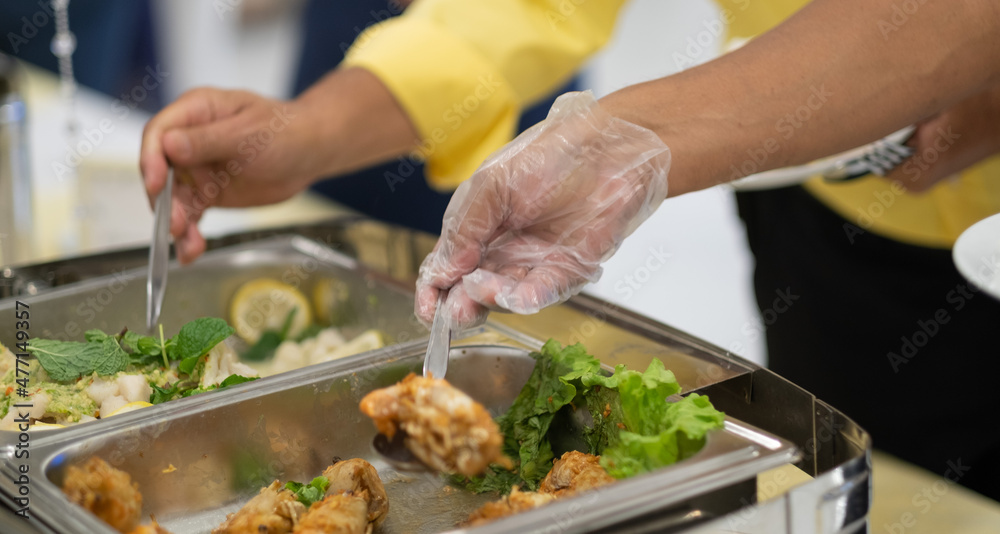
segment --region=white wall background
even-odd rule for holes
[[[667,200],[657,213],[626,242],[618,254],[606,264],[604,277],[586,291],[677,327],[760,363],[766,360],[759,317],[751,291],[752,260],[746,246],[742,226],[736,215],[732,193],[722,187]],[[159,0],[156,9],[162,30],[162,50],[173,75],[167,96],[173,97],[190,88],[201,85],[247,88],[271,96],[285,96],[290,86],[299,47],[297,2],[259,22],[242,25],[237,12],[219,12],[218,6],[227,0]],[[710,0],[634,0],[625,7],[611,44],[589,64],[585,83],[600,97],[623,86],[673,73],[693,62],[702,62],[712,58],[720,44],[717,9]],[[228,0],[230,4],[239,4],[241,0]]]

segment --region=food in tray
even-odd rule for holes
[[[32,339],[25,348],[35,357],[26,368],[15,368],[16,359],[8,353],[0,361],[0,387],[4,392],[0,405],[0,430],[11,430],[17,427],[16,419],[25,415],[37,429],[42,422],[46,426],[69,425],[112,416],[166,401],[251,380],[257,376],[256,371],[240,363],[236,354],[224,341],[234,331],[223,320],[215,318],[199,318],[184,325],[174,337],[140,335],[127,329],[117,334],[108,334],[98,330],[87,330],[84,342]],[[29,396],[31,408],[23,409],[12,406]]]
[[[667,400],[681,391],[675,376],[657,359],[653,359],[645,372],[633,371],[620,364],[610,377],[602,371],[600,362],[580,345],[564,347],[550,339],[540,351],[531,355],[537,360],[534,370],[509,410],[496,419],[504,438],[503,454],[515,459],[515,470],[492,464],[483,475],[456,480],[474,492],[498,491],[506,495],[515,485],[521,490],[538,490],[555,457],[553,422],[557,417],[592,419],[582,430],[588,453],[599,457],[600,465],[615,479],[627,478],[665,466],[696,454],[701,448],[709,431],[723,426],[725,415],[713,407],[707,397],[692,393],[675,401]],[[577,410],[586,410],[586,417],[576,414]]]
[[[98,457],[92,457],[80,466],[71,466],[67,468],[62,489],[70,500],[87,510],[112,527],[122,533],[139,532],[165,532],[156,525],[140,531],[139,524],[141,519],[142,497],[137,484],[133,482],[128,474],[111,466]]]
[[[371,392],[362,399],[360,406],[362,412],[372,418],[379,432],[391,439],[400,431],[405,432],[404,444],[422,462],[439,471],[470,476],[481,474],[490,464],[512,465],[501,450],[503,439],[497,425],[484,407],[443,379],[421,377],[411,373],[398,384]]]
[[[18,375],[15,356],[0,344],[0,430],[15,430],[22,415],[30,419],[32,430],[50,429],[105,418],[165,402],[380,348],[386,345],[384,334],[371,329],[348,341],[336,327],[323,328],[313,323],[309,300],[291,285],[267,278],[252,280],[239,288],[229,304],[234,328],[219,318],[199,318],[184,325],[173,339],[159,334],[145,337],[127,329],[115,334],[94,330],[86,331],[84,342],[35,339],[26,348],[36,359]],[[320,316],[344,316],[343,284],[336,280],[320,280],[313,298],[329,309]],[[234,333],[253,344],[240,355],[225,341]],[[10,409],[24,399],[30,393],[31,409]]]
[[[560,459],[556,460],[552,468],[542,481],[538,492],[522,492],[515,485],[510,493],[499,500],[487,503],[472,513],[465,524],[469,526],[477,526],[498,519],[545,505],[555,500],[612,483],[614,480],[601,465],[597,456],[577,451],[570,451],[563,454]]]
[[[224,523],[213,530],[213,534],[256,534],[260,533],[279,534],[290,533],[303,534],[324,533],[365,534],[381,523],[388,511],[388,499],[383,485],[374,467],[365,460],[357,458],[344,461],[337,461],[307,485],[290,481],[283,486],[277,480],[265,488],[238,511],[229,515]]]

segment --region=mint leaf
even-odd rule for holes
[[[102,344],[98,343],[68,342],[55,340],[33,339],[28,344],[28,351],[33,354],[52,379],[58,382],[66,382],[75,380],[82,376],[93,372],[92,361],[95,357],[99,357],[103,352]]]
[[[155,405],[172,400],[180,391],[179,383],[176,383],[172,386],[165,388],[150,384],[153,391],[150,396],[149,402]]]
[[[127,354],[113,337],[105,337],[101,345],[102,350],[99,355],[92,356],[92,369],[102,376],[110,376],[126,369],[129,363],[129,358]]]
[[[246,377],[241,375],[233,374],[227,377],[219,384],[219,388],[227,387],[253,381],[259,379],[259,377]]]
[[[290,481],[285,484],[285,488],[293,492],[298,501],[308,508],[315,502],[321,500],[330,484],[329,480],[325,476],[320,476],[313,479],[310,483],[306,484]]]
[[[201,357],[200,355],[183,359],[178,365],[178,370],[183,373],[190,375],[198,363],[198,362]]]
[[[284,341],[279,333],[272,331],[264,331],[257,342],[241,355],[241,359],[245,361],[263,361],[272,357],[278,347]]]
[[[172,351],[168,351],[168,356],[173,360],[186,360],[199,357],[210,351],[213,347],[227,338],[235,332],[223,319],[208,317],[203,317],[190,322],[184,325],[173,339],[174,345]]]
[[[98,329],[90,329],[85,332],[84,336],[87,342],[103,342],[104,339],[110,337],[102,331]]]

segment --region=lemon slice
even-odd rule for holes
[[[49,430],[61,428],[65,428],[65,425],[59,424],[37,422],[29,426],[29,430]]]
[[[154,406],[151,403],[143,401],[137,401],[126,404],[117,410],[108,415],[109,417],[130,412],[147,407]]]
[[[257,279],[246,283],[238,289],[230,304],[230,322],[238,335],[248,343],[255,344],[265,330],[280,331],[291,310],[296,309],[288,334],[288,338],[295,338],[313,321],[309,302],[301,292],[292,286],[270,279]]]
[[[373,329],[364,332],[348,342],[334,350],[325,360],[332,360],[341,358],[384,347],[386,343],[384,335],[381,331]]]

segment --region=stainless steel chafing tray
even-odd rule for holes
[[[391,385],[410,372],[419,370],[425,345],[418,343],[387,349],[282,375],[259,387],[244,387],[210,399],[191,398],[112,420],[103,428],[81,426],[58,436],[37,438],[33,444],[32,472],[47,474],[32,487],[38,524],[57,532],[114,532],[71,504],[58,489],[66,467],[96,455],[131,474],[144,496],[144,516],[154,514],[162,526],[178,534],[207,532],[274,479],[310,480],[335,458],[363,457],[373,463],[387,484],[391,510],[380,532],[438,532],[450,530],[479,505],[497,495],[476,495],[460,490],[445,490],[445,479],[433,475],[413,476],[395,472],[370,450],[374,427],[357,409],[361,397],[372,389]],[[473,529],[477,532],[542,532],[557,526],[563,532],[578,532],[616,525],[667,510],[683,516],[696,512],[705,520],[706,509],[694,510],[684,505],[691,499],[753,479],[758,472],[794,461],[798,452],[791,443],[729,418],[724,429],[711,433],[704,448],[695,456],[673,466],[550,506]],[[498,414],[509,406],[530,374],[535,362],[524,348],[492,345],[454,349],[448,379]]]
[[[531,348],[550,336],[565,343],[582,342],[607,365],[622,363],[642,369],[656,356],[675,372],[684,390],[709,394],[714,404],[735,419],[755,426],[795,445],[802,454],[796,465],[807,477],[806,481],[775,492],[767,479],[757,491],[766,500],[756,500],[754,480],[689,498],[682,506],[643,516],[641,521],[610,527],[606,531],[659,531],[767,533],[866,533],[871,494],[871,442],[867,434],[839,411],[773,373],[685,333],[583,294],[531,317],[495,314],[488,325],[458,343],[498,343]],[[350,218],[320,224],[236,235],[211,241],[204,262],[222,261],[215,274],[199,273],[202,261],[188,268],[205,314],[220,315],[226,303],[211,300],[229,297],[217,289],[231,278],[253,278],[261,259],[272,272],[280,273],[298,263],[317,261],[309,251],[335,252],[339,259],[322,265],[359,282],[358,288],[375,290],[380,297],[369,300],[364,291],[357,293],[359,305],[372,306],[371,319],[397,317],[383,324],[397,340],[424,338],[426,332],[410,320],[412,281],[421,260],[435,242],[432,236],[367,220]],[[0,270],[0,310],[0,318],[9,313],[15,296],[31,304],[52,301],[78,305],[83,295],[95,296],[116,274],[145,264],[148,250],[140,248]],[[47,435],[34,433],[31,446],[46,446],[52,452],[77,437],[100,429],[118,435],[127,426],[177,410],[188,409],[271,388],[314,371],[299,371],[221,392],[135,412],[103,427],[84,425]],[[111,325],[140,318],[141,303],[127,314],[113,306],[104,308],[86,328],[95,327],[99,320]],[[0,532],[16,534],[41,532],[0,506]],[[563,522],[578,515],[581,508],[601,507],[600,500],[565,504]],[[230,254],[233,244],[254,261],[228,263],[213,257]],[[303,236],[324,244],[317,248],[298,249],[290,244]],[[10,481],[6,474],[0,486],[0,499],[11,508]],[[61,316],[44,322],[58,328],[62,320],[78,318],[73,308],[66,308]],[[187,275],[171,272],[171,287],[178,289],[177,280]],[[191,316],[164,317],[176,326]],[[213,277],[215,284],[199,284],[197,277]],[[0,320],[0,339],[6,339],[3,328],[11,326]],[[277,235],[283,236],[284,242],[266,240]],[[58,466],[52,463],[50,472],[56,477]],[[561,531],[558,523],[550,530]]]

